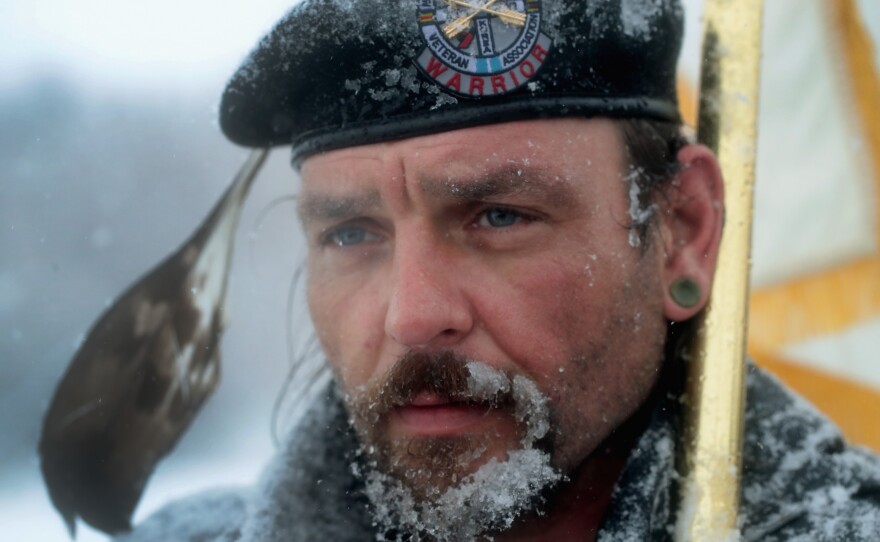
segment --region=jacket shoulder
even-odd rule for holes
[[[113,542],[233,542],[239,539],[240,528],[246,517],[249,494],[245,489],[217,489],[204,492],[169,503],[137,525],[133,531],[115,538]]]
[[[868,451],[849,446],[838,429],[806,401],[784,387],[777,379],[752,366],[748,374],[745,440],[743,451],[743,539],[769,541],[880,541],[880,458]]]

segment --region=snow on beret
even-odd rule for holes
[[[221,100],[220,123],[225,134],[236,143],[253,147],[293,144],[293,162],[322,151],[509,120],[570,116],[638,117],[677,121],[679,117],[675,86],[676,65],[683,31],[683,15],[679,0],[305,0],[292,9],[257,46],[230,80]]]

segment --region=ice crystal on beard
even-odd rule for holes
[[[505,393],[510,389],[510,381],[507,376],[501,371],[479,362],[469,362],[466,366],[469,372],[468,383],[468,390],[471,397],[476,398],[488,399],[498,394]]]
[[[564,479],[562,474],[551,466],[551,456],[533,446],[549,432],[549,408],[546,399],[532,380],[518,375],[511,380],[505,373],[480,362],[468,362],[468,393],[470,397],[488,401],[500,394],[511,393],[515,406],[514,417],[525,427],[520,449],[509,451],[505,461],[493,459],[445,490],[434,488],[426,491],[427,499],[416,499],[410,489],[399,480],[379,471],[373,463],[365,477],[365,490],[373,506],[374,522],[380,533],[377,540],[389,540],[388,533],[395,533],[390,540],[435,540],[439,542],[472,540],[490,533],[509,529],[518,517],[535,506],[542,491]]]
[[[531,379],[518,375],[514,376],[512,384],[506,373],[480,362],[468,362],[467,367],[469,372],[468,385],[469,396],[483,400],[490,400],[497,395],[505,393],[512,389],[512,393],[515,406],[515,416],[518,422],[525,426],[525,430],[522,440],[523,447],[528,447],[538,440],[544,437],[549,431],[549,410],[546,399]]]
[[[513,394],[516,407],[515,413],[517,420],[526,424],[526,431],[522,440],[523,447],[527,448],[540,439],[546,436],[550,429],[549,416],[549,410],[546,397],[540,392],[534,382],[522,376],[518,375],[513,378]]]
[[[542,490],[560,481],[563,476],[551,466],[549,453],[534,449],[523,449],[509,452],[506,461],[491,460],[456,485],[444,491],[435,499],[420,501],[414,498],[412,492],[398,480],[372,468],[366,478],[366,492],[373,504],[375,525],[384,533],[399,533],[392,540],[435,540],[442,542],[473,540],[488,533],[507,530],[521,514],[531,509]],[[384,534],[377,539],[388,540]]]

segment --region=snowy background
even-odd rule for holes
[[[249,152],[227,142],[217,128],[216,109],[224,83],[259,37],[290,7],[287,0],[272,0],[259,3],[155,0],[150,3],[54,0],[0,1],[0,346],[0,541],[66,541],[63,523],[50,504],[39,473],[36,449],[41,420],[53,391],[82,336],[111,299],[183,241],[217,200]],[[268,416],[287,368],[284,323],[288,284],[301,255],[300,235],[289,204],[269,205],[296,188],[284,151],[278,151],[265,168],[242,215],[229,297],[231,327],[223,343],[224,372],[221,387],[173,454],[157,471],[138,510],[139,518],[174,495],[184,495],[204,486],[251,482],[272,450]],[[80,524],[79,541],[105,540],[103,536]]]
[[[248,153],[226,141],[217,128],[216,107],[225,82],[258,38],[290,7],[290,0],[263,0],[246,3],[199,0],[155,0],[145,3],[98,0],[2,0],[0,8],[0,292],[0,540],[65,541],[64,525],[51,506],[40,478],[36,451],[41,419],[53,391],[77,345],[104,307],[136,278],[178,246],[210,209]],[[171,456],[157,469],[135,518],[141,518],[169,499],[211,486],[252,482],[272,450],[269,414],[289,365],[285,333],[287,295],[292,275],[302,257],[302,243],[291,205],[285,199],[296,187],[284,149],[273,153],[243,211],[229,295],[231,323],[223,342],[224,375],[221,387]],[[690,0],[683,72],[694,78],[698,61],[699,0]],[[105,540],[101,535],[80,524],[79,541]]]

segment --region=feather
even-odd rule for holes
[[[57,388],[44,421],[39,446],[41,469],[53,503],[74,537],[77,517],[103,532],[114,533],[130,530],[132,514],[157,463],[173,448],[220,381],[219,343],[223,328],[223,305],[237,222],[244,199],[269,150],[254,150],[212,212],[183,246],[134,284],[97,320],[73,358]]]

